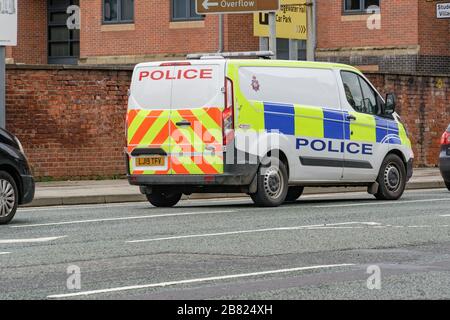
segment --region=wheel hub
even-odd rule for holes
[[[0,180],[0,216],[4,217],[9,215],[13,210],[15,202],[15,198],[14,189],[10,182],[6,180]]]
[[[264,187],[267,194],[269,196],[272,198],[276,198],[282,193],[283,189],[283,178],[280,172],[277,168],[273,167],[267,169],[264,179]]]
[[[386,168],[384,175],[384,181],[387,188],[391,191],[395,191],[399,188],[401,180],[400,173],[399,169],[393,164],[389,164]]]

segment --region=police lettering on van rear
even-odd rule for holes
[[[286,201],[295,201],[301,194],[305,186],[343,186],[356,185],[367,186],[369,192],[379,199],[398,199],[403,193],[406,182],[412,174],[413,153],[406,129],[395,112],[395,98],[390,94],[385,102],[371,84],[358,70],[346,65],[289,61],[222,59],[218,58],[172,62],[154,62],[137,65],[133,74],[127,119],[127,165],[130,184],[139,185],[151,203],[157,206],[173,206],[180,200],[182,194],[201,192],[247,192],[258,206],[277,206]]]
[[[163,70],[141,71],[139,74],[139,81],[147,79],[158,81],[159,80],[182,80],[205,79],[212,79],[213,70],[205,68],[206,69],[194,69],[176,70],[178,71],[170,70]]]

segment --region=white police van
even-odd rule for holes
[[[223,57],[194,56],[190,60],[171,62],[151,62],[137,65],[133,74],[127,114],[127,144],[126,153],[129,183],[138,186],[152,204],[159,206],[174,206],[183,194],[223,192],[247,192],[258,206],[277,206],[287,201],[295,201],[307,186],[368,186],[368,191],[379,199],[392,200],[400,198],[412,173],[413,154],[407,132],[395,110],[396,102],[394,94],[388,94],[385,101],[361,72],[351,66],[339,64],[255,59],[227,59]]]

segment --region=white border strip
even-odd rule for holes
[[[74,224],[78,224],[98,222],[109,222],[114,221],[133,220],[146,219],[168,217],[174,217],[196,215],[216,214],[221,213],[233,213],[237,210],[222,210],[220,211],[213,211],[193,212],[183,213],[167,214],[149,215],[133,216],[127,217],[109,218],[105,218],[85,220],[79,220],[59,222],[49,223],[35,224],[15,225],[9,226],[12,228],[19,228],[36,227],[53,226]]]
[[[310,270],[328,268],[344,267],[349,266],[353,266],[356,264],[334,264],[330,265],[321,265],[283,269],[274,270],[250,273],[246,273],[229,275],[209,277],[192,279],[157,283],[142,285],[129,286],[106,289],[88,291],[64,294],[50,295],[46,297],[52,299],[73,297],[80,296],[85,296],[97,294],[108,293],[132,290],[151,288],[172,286],[176,285],[198,283],[205,282],[223,280],[242,278],[274,274],[288,273],[292,272]]]
[[[201,234],[197,234],[177,236],[157,238],[146,239],[136,240],[130,240],[125,242],[130,243],[151,242],[158,241],[171,240],[192,238],[209,237],[221,236],[241,234],[256,233],[266,232],[281,231],[292,231],[305,229],[308,230],[323,229],[327,229],[334,228],[332,229],[345,228],[361,228],[363,227],[378,226],[382,224],[375,222],[344,222],[342,223],[325,224],[315,225],[310,225],[287,227],[282,227],[270,228],[258,229],[244,230],[225,232],[217,233]],[[349,227],[349,225],[363,225],[358,227]]]
[[[382,202],[374,200],[375,201],[362,203],[347,204],[325,205],[314,206],[314,208],[325,208],[346,207],[360,206],[375,205],[395,205],[413,203],[429,202],[442,201],[450,201],[450,198],[442,198],[438,199],[434,199],[412,200],[408,200],[390,201],[386,201]]]

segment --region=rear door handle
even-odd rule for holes
[[[347,120],[352,121],[356,121],[357,120],[355,116],[353,115],[347,115]]]
[[[186,120],[182,120],[184,121],[176,122],[177,127],[178,126],[191,126],[191,122],[190,122]]]

